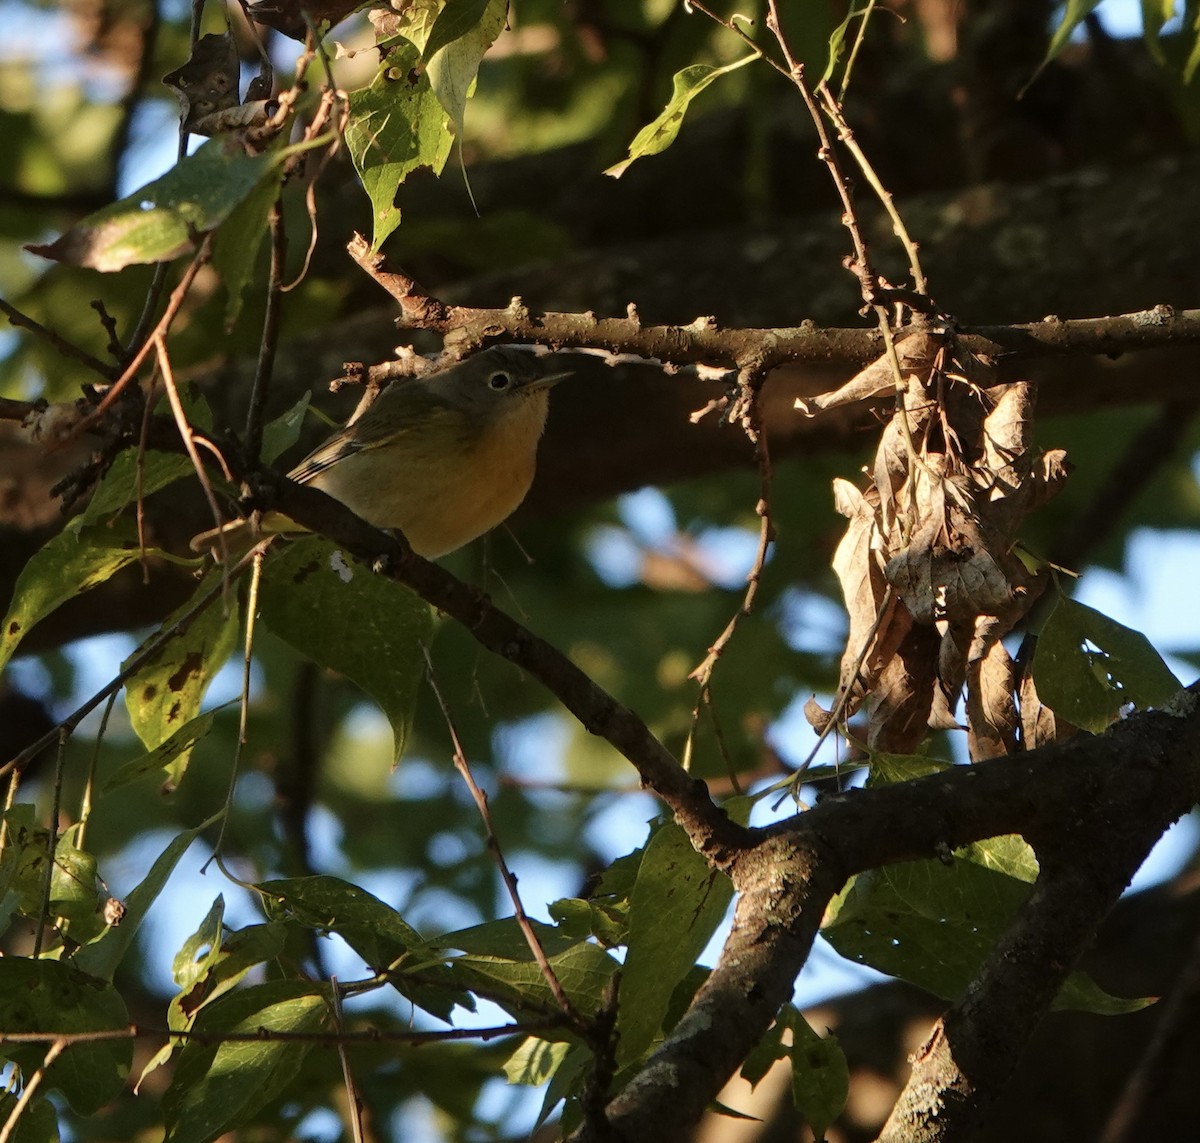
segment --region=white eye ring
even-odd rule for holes
[[[502,391],[510,387],[512,380],[511,376],[507,372],[499,371],[494,373],[489,377],[488,382],[490,388],[495,391]]]

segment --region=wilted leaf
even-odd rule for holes
[[[639,131],[630,145],[628,158],[603,172],[618,179],[636,159],[660,153],[672,144],[677,136],[690,102],[717,79],[759,58],[756,52],[721,68],[700,64],[690,65],[675,74],[673,81],[673,94],[663,111],[655,120]]]
[[[972,761],[1015,752],[1018,722],[1014,690],[1013,661],[1001,642],[993,641],[984,657],[969,662],[966,710],[969,735],[969,751]]]
[[[197,41],[187,62],[163,77],[163,83],[174,91],[180,103],[182,128],[190,133],[214,134],[205,127],[205,121],[216,114],[237,106],[239,102],[240,61],[232,35],[228,32],[204,35]]]

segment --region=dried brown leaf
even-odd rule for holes
[[[1014,753],[1017,749],[1017,730],[1019,722],[1013,690],[1014,668],[1011,658],[1001,642],[997,639],[992,641],[983,657],[975,659],[969,663],[966,708],[969,750],[972,761]]]

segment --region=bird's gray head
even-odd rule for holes
[[[443,370],[427,375],[423,380],[430,390],[467,413],[495,415],[497,410],[510,404],[519,404],[521,398],[542,394],[539,400],[544,401],[544,391],[569,374],[562,367],[561,360],[506,346],[498,346],[487,349]]]

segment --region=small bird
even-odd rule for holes
[[[432,559],[458,549],[505,520],[524,499],[534,476],[537,446],[547,418],[550,387],[568,375],[545,357],[508,347],[493,347],[434,373],[392,382],[363,413],[325,441],[287,474],[292,480],[324,491],[376,527],[399,530],[417,554]],[[219,534],[229,537],[249,529],[249,521],[237,520],[196,535],[190,545],[197,551],[213,548]],[[264,534],[305,531],[280,513],[266,513],[260,527]]]

